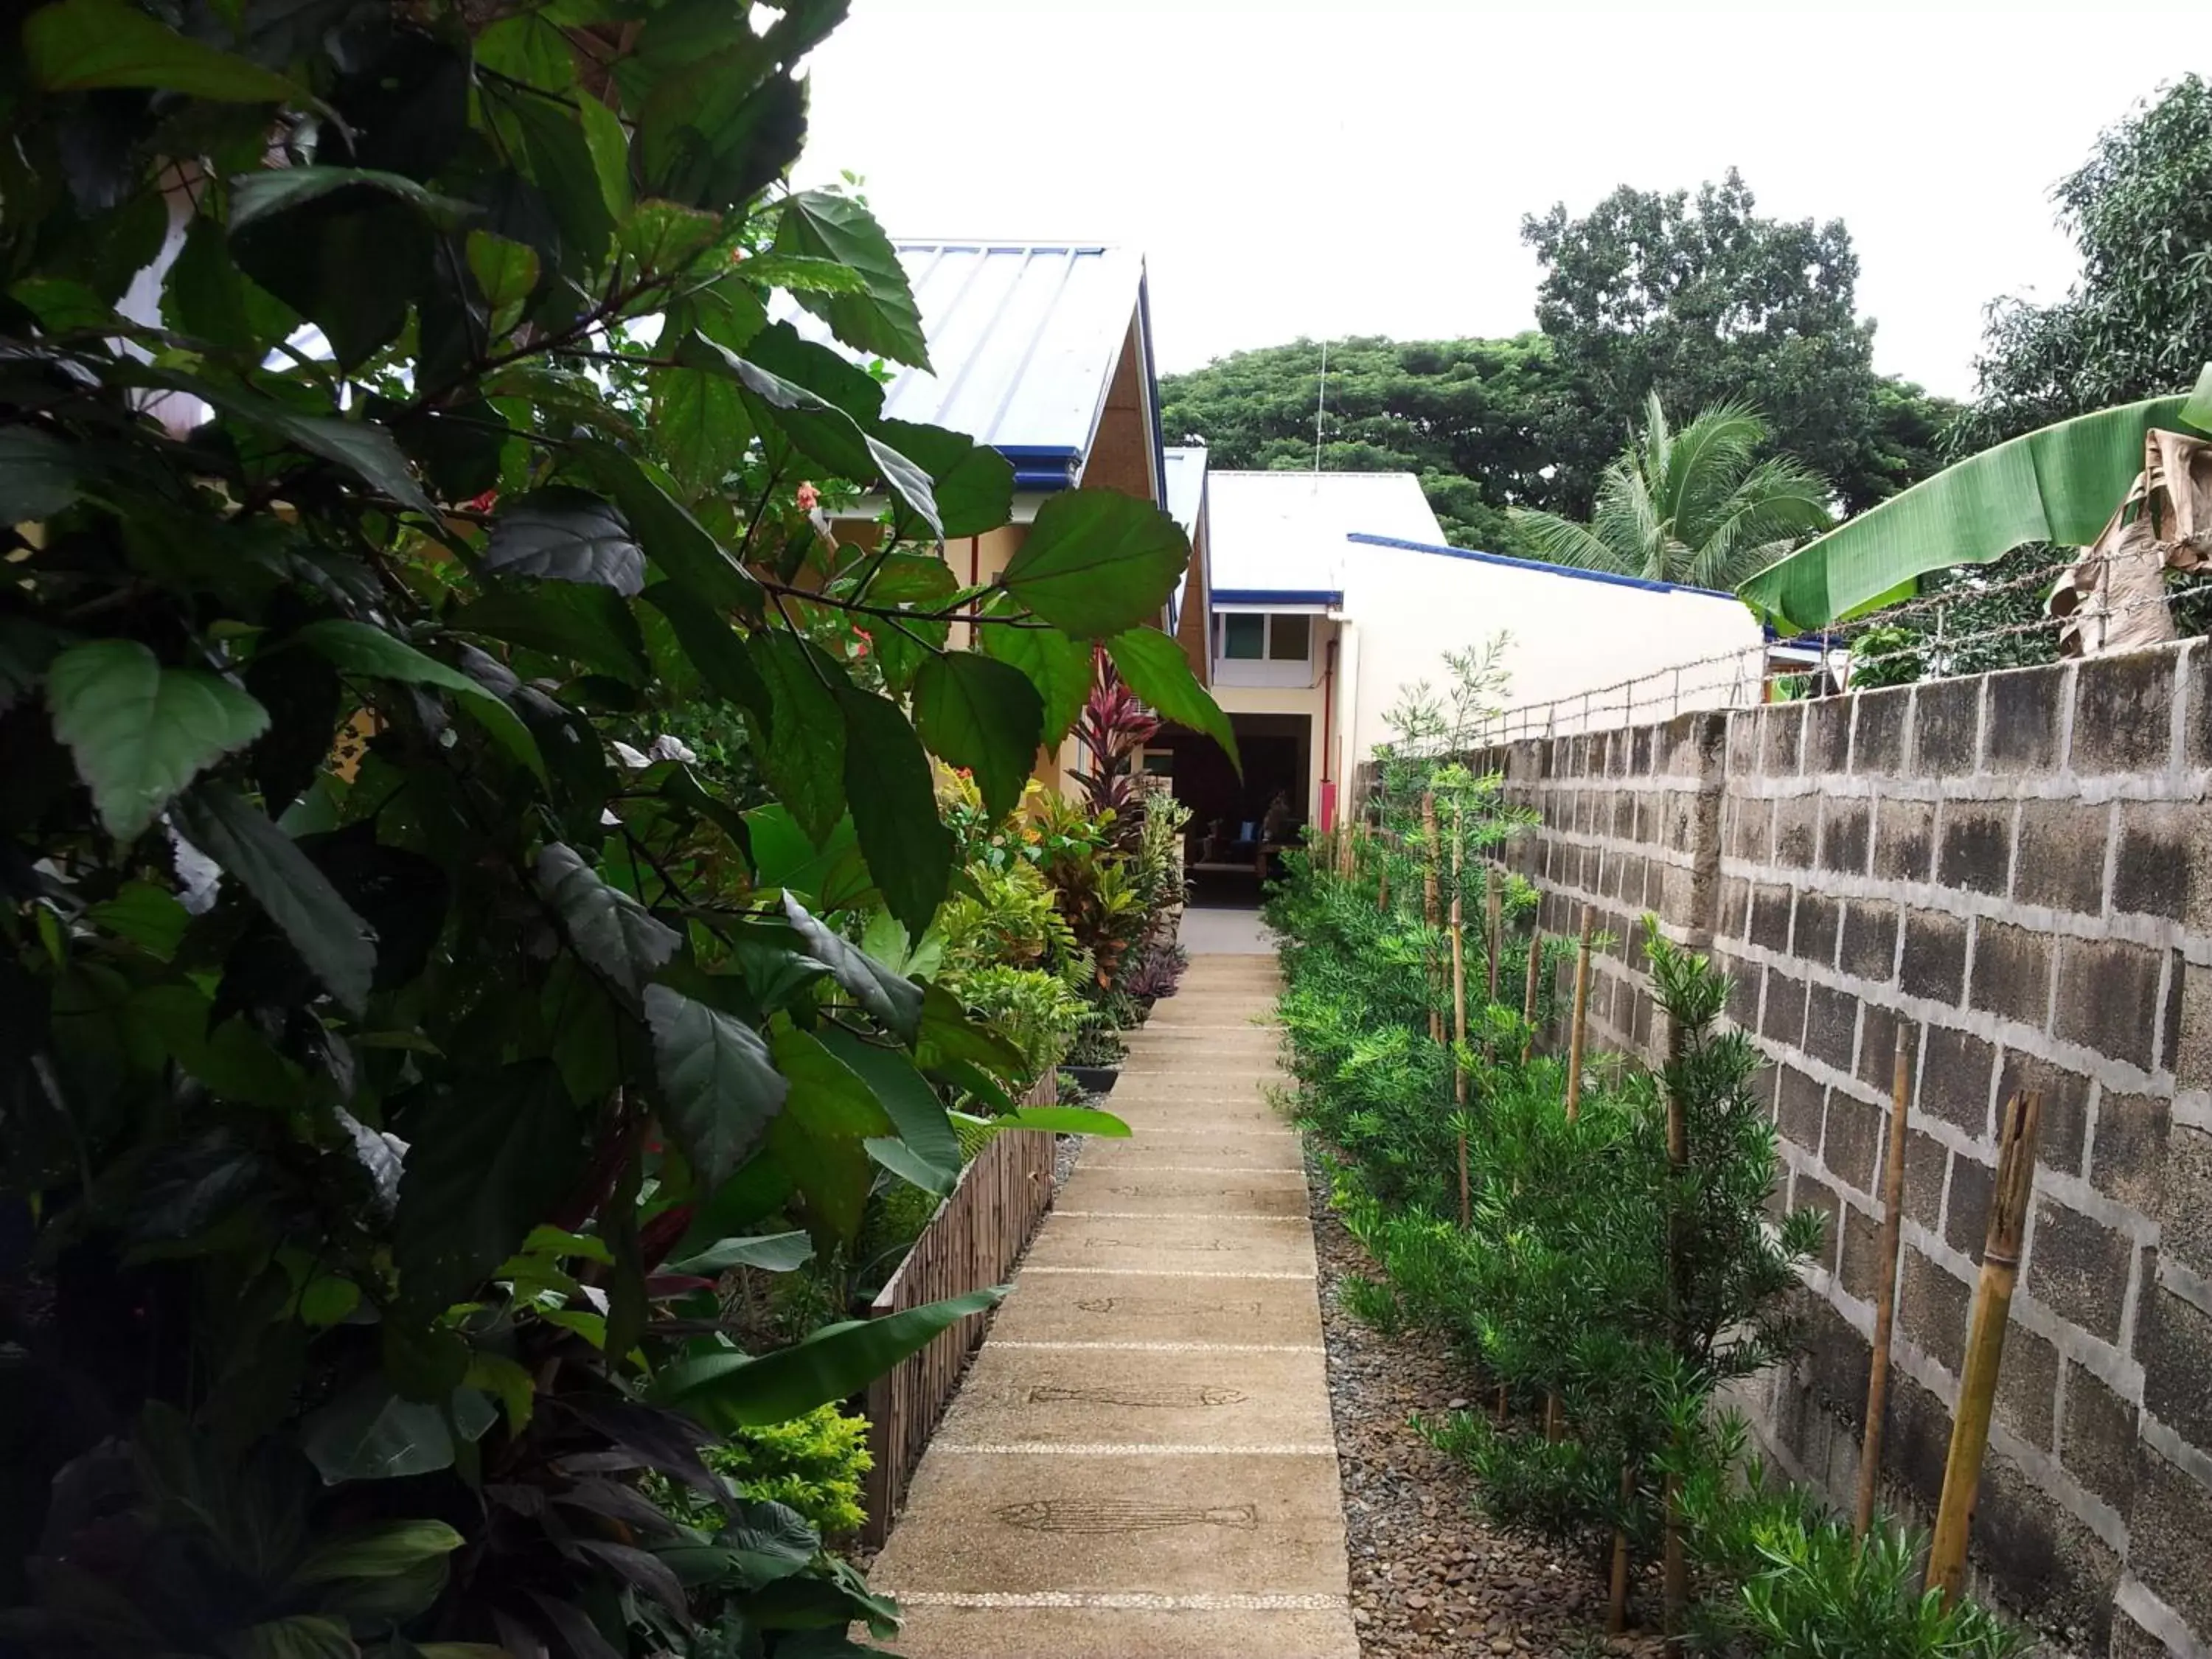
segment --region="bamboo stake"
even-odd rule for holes
[[[1522,1062],[1525,1066],[1532,1057],[1538,1006],[1542,956],[1542,935],[1540,929],[1532,932],[1528,946],[1524,996],[1524,1024],[1526,1030],[1521,1056]]]
[[[1609,1595],[1607,1629],[1609,1634],[1620,1634],[1626,1628],[1630,1560],[1629,1536],[1624,1526],[1614,1530],[1610,1570]],[[1636,1480],[1633,1464],[1625,1464],[1620,1476],[1620,1501],[1624,1514],[1634,1502]]]
[[[1463,942],[1462,810],[1455,805],[1455,830],[1452,850],[1452,890],[1450,909],[1455,1053],[1454,1062],[1455,1106],[1463,1115],[1468,1103],[1468,1080],[1461,1055],[1467,1041],[1467,1000]],[[1457,1134],[1457,1178],[1461,1226],[1466,1230],[1471,1222],[1470,1190],[1467,1136],[1462,1124]]]
[[[1438,823],[1433,792],[1425,792],[1421,799],[1422,823],[1425,842],[1425,866],[1424,875],[1424,920],[1431,933],[1438,927],[1440,921],[1438,853]],[[1438,979],[1437,966],[1432,955],[1429,961],[1430,1007],[1430,1033],[1432,1042],[1443,1041],[1443,1014],[1434,994]]]
[[[1893,1328],[1905,1157],[1905,1139],[1910,1109],[1910,1059],[1906,1028],[1900,1021],[1895,1035],[1893,1075],[1893,1106],[1884,1173],[1882,1225],[1877,1247],[1875,1321],[1861,1464],[1854,1518],[1854,1540],[1863,1540],[1869,1528],[1875,1506],[1885,1424],[1886,1403]]]
[[[1570,1121],[1578,1117],[1586,1031],[1587,1005],[1595,914],[1594,905],[1586,902],[1582,908],[1580,944],[1577,961],[1570,1039],[1565,1112]]]
[[[1670,1341],[1677,1356],[1688,1346],[1684,1295],[1686,1276],[1684,1226],[1679,1206],[1683,1174],[1690,1159],[1686,1105],[1678,1089],[1668,1089],[1666,1102],[1667,1148],[1670,1173],[1667,1200],[1668,1265],[1666,1284]],[[1678,1477],[1670,1473],[1662,1480],[1662,1614],[1665,1629],[1670,1636],[1679,1634],[1687,1607],[1688,1583]],[[1669,1019],[1669,1071],[1680,1076],[1679,1063],[1684,1059],[1690,1032],[1680,1020]]]
[[[1984,1248],[1926,1581],[1928,1589],[1940,1591],[1946,1607],[1954,1603],[1960,1593],[2014,1285],[2033,1182],[2034,1146],[2039,1120],[2039,1096],[2033,1091],[2014,1096],[2007,1102]]]
[[[1494,1006],[1498,1000],[1499,974],[1499,954],[1502,945],[1502,894],[1496,871],[1489,872],[1487,882],[1487,1000]]]

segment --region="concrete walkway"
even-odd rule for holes
[[[1275,1030],[1252,1023],[1267,1012],[1277,985],[1272,960],[1254,955],[1194,956],[1181,991],[1128,1038],[1130,1056],[1109,1106],[1133,1128],[1129,1140],[1092,1140],[1038,1236],[974,1366],[919,1469],[906,1511],[870,1574],[872,1584],[900,1598],[909,1616],[896,1651],[921,1659],[1358,1659],[1348,1607],[1345,1534],[1298,1141],[1262,1094],[1277,1079]]]

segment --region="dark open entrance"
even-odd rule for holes
[[[1205,735],[1178,726],[1166,726],[1147,745],[1147,769],[1170,771],[1176,797],[1193,809],[1183,849],[1194,903],[1199,906],[1255,906],[1268,849],[1297,842],[1304,823],[1310,782],[1310,716],[1237,714],[1231,717],[1244,768],[1241,780],[1219,746]]]

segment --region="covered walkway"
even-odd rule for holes
[[[1357,1659],[1348,1604],[1345,1534],[1299,1143],[1264,1095],[1277,1079],[1275,1030],[1261,1024],[1276,990],[1273,960],[1232,946],[1194,958],[1182,990],[1129,1038],[1130,1057],[1109,1105],[1133,1127],[1130,1139],[1091,1141],[1028,1254],[1012,1293],[920,1468],[907,1510],[871,1573],[872,1585],[898,1596],[909,1615],[896,1650],[917,1659],[1207,1659],[1247,1652],[1279,1659]]]

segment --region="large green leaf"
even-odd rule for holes
[[[32,13],[22,25],[22,48],[33,82],[47,91],[64,92],[126,88],[160,90],[216,101],[253,103],[283,102],[299,95],[300,88],[288,77],[186,37],[123,0],[64,0]]]
[[[1128,1138],[1132,1133],[1127,1123],[1111,1114],[1093,1109],[1054,1106],[1050,1107],[1024,1107],[989,1121],[994,1127],[1005,1129],[1019,1128],[1050,1131],[1055,1133],[1081,1134],[1103,1138]]]
[[[831,259],[858,273],[866,287],[861,294],[796,290],[799,302],[823,317],[837,337],[854,349],[927,369],[930,367],[926,336],[907,276],[892,245],[863,204],[848,197],[819,191],[795,191],[785,203],[773,246],[778,253]]]
[[[626,596],[636,594],[643,586],[645,555],[615,506],[589,492],[566,486],[552,486],[526,494],[502,506],[483,554],[483,568],[495,574],[533,576],[562,582],[598,584]]]
[[[810,642],[784,629],[772,626],[753,633],[749,641],[750,658],[770,694],[771,709],[764,726],[753,709],[758,763],[776,795],[817,844],[825,841],[846,811],[846,726],[835,689],[848,684],[842,671]]]
[[[544,762],[527,727],[506,703],[465,675],[377,628],[341,618],[314,622],[298,630],[289,643],[313,649],[341,672],[407,684],[432,685],[455,694],[462,704],[492,736],[542,779],[547,775]]]
[[[106,638],[74,646],[54,658],[46,669],[46,694],[55,735],[70,749],[105,826],[120,840],[134,841],[177,793],[216,760],[252,742],[270,726],[269,713],[258,701],[220,675],[163,667],[149,648],[133,641]]]
[[[0,524],[9,526],[43,520],[64,509],[80,496],[82,477],[76,453],[56,436],[18,424],[0,429]]]
[[[823,1039],[779,1018],[772,1028],[771,1047],[777,1069],[789,1080],[793,1090],[790,1110],[803,1115],[809,1132],[859,1139],[887,1133],[895,1125],[866,1080],[845,1063],[842,1049],[832,1050]]]
[[[652,370],[649,381],[654,433],[667,459],[672,474],[687,489],[697,493],[710,490],[742,464],[754,430],[739,386],[726,378],[693,368],[670,368]]]
[[[939,819],[927,757],[907,718],[894,702],[849,684],[838,688],[837,701],[845,720],[844,784],[863,854],[890,912],[915,935],[926,931],[947,890],[955,851],[952,836]]]
[[[774,805],[752,810],[745,815],[750,834],[756,877],[762,889],[783,889],[787,900],[794,897],[825,912],[860,907],[879,899],[858,845],[857,835],[848,814],[842,816],[823,841],[814,842],[784,805]]]
[[[2186,399],[2166,398],[2108,409],[2044,428],[1976,454],[1859,514],[1752,577],[1738,591],[1739,598],[1785,633],[1819,628],[1849,616],[1923,574],[1960,564],[1991,562],[2023,543],[2043,542],[2079,546],[2094,544],[2142,469],[2145,433],[2154,428],[2172,428],[2181,419]]]
[[[662,1271],[680,1274],[715,1275],[740,1266],[775,1273],[794,1271],[811,1259],[814,1249],[805,1232],[795,1230],[775,1234],[722,1239],[701,1252],[665,1263]]]
[[[785,915],[810,956],[824,965],[835,981],[875,1020],[908,1042],[915,1038],[925,1004],[925,988],[852,945],[817,918],[787,889],[782,897]]]
[[[689,588],[672,581],[661,581],[647,589],[643,597],[667,619],[683,651],[709,690],[725,700],[762,714],[772,714],[773,701],[767,684],[755,666],[744,639]]]
[[[613,496],[648,557],[667,575],[718,611],[757,615],[763,596],[757,582],[732,559],[647,468],[612,447],[596,443],[584,451],[582,458],[599,483]]]
[[[1005,1286],[980,1291],[873,1320],[847,1322],[823,1328],[799,1343],[755,1359],[736,1353],[715,1353],[678,1362],[663,1370],[653,1385],[656,1396],[707,1425],[725,1432],[783,1422],[854,1394],[962,1319],[987,1312],[1005,1298]]]
[[[507,586],[488,593],[456,611],[448,617],[449,626],[564,659],[631,684],[643,684],[650,677],[650,661],[641,629],[621,595],[611,588],[561,582],[531,589]]]
[[[925,745],[947,763],[973,772],[987,812],[994,820],[1011,811],[1018,801],[1036,759],[1043,729],[1043,702],[1035,685],[1019,669],[975,653],[957,652],[926,657],[914,681],[913,705],[915,721]]]
[[[401,1179],[392,1251],[404,1303],[425,1318],[476,1294],[485,1279],[522,1245],[532,1229],[576,1183],[585,1162],[584,1122],[552,1063],[538,1061],[513,1066],[462,1087],[440,1091],[415,1107],[406,1126],[409,1145]]]
[[[883,439],[920,466],[930,476],[943,537],[978,536],[1006,524],[1011,519],[1015,477],[1012,465],[995,449],[950,429],[886,419],[875,428]]]
[[[480,1437],[497,1419],[497,1410],[485,1395],[471,1389],[457,1389],[447,1402],[422,1402],[400,1398],[381,1376],[372,1372],[334,1401],[310,1413],[301,1426],[300,1443],[328,1486],[363,1480],[391,1479],[438,1471],[451,1467],[455,1456],[455,1429],[465,1443]]]
[[[661,985],[648,986],[643,1000],[664,1098],[663,1118],[707,1187],[720,1185],[756,1149],[785,1103],[790,1085],[774,1068],[767,1044],[750,1025]]]
[[[960,1146],[942,1102],[904,1053],[868,1043],[848,1030],[833,1028],[823,1031],[823,1044],[865,1083],[896,1127],[899,1141],[918,1164],[921,1177],[900,1164],[884,1159],[880,1149],[871,1142],[870,1153],[916,1184],[941,1195],[950,1192],[963,1166]]]
[[[435,222],[448,227],[477,210],[471,204],[437,195],[416,180],[394,173],[341,167],[311,166],[259,170],[242,175],[230,183],[228,223],[234,233],[264,220],[304,206],[344,190],[373,190],[419,210]]]
[[[977,626],[977,637],[986,653],[1021,671],[1036,689],[1043,701],[1044,717],[1042,744],[1056,750],[1075,723],[1090,693],[1094,674],[1093,648],[1091,643],[1052,628],[984,624]],[[1003,596],[994,608],[994,614],[1012,615],[1017,608]]]
[[[1144,702],[1162,716],[1212,737],[1241,772],[1241,760],[1230,720],[1210,695],[1198,684],[1181,645],[1173,637],[1152,629],[1136,629],[1116,635],[1108,641],[1108,651],[1125,682]]]
[[[374,933],[345,902],[329,879],[278,826],[242,796],[210,781],[179,797],[172,810],[180,835],[240,883],[280,928],[308,967],[342,1005],[358,1014],[366,1006],[376,963]]]
[[[672,958],[682,942],[680,935],[653,916],[635,898],[604,880],[584,858],[565,845],[552,842],[540,850],[536,872],[539,890],[559,915],[579,955],[595,970],[633,997],[641,996],[653,975]]]
[[[1104,488],[1088,488],[1053,495],[1040,507],[1022,545],[1000,577],[1000,586],[1042,618],[1068,635],[1102,640],[1139,626],[1156,624],[1189,559],[1189,545],[1180,526],[1152,504]]]
[[[465,1541],[459,1533],[443,1522],[425,1519],[373,1522],[337,1534],[314,1547],[288,1577],[289,1585],[301,1587],[362,1578],[393,1577],[459,1549]]]

